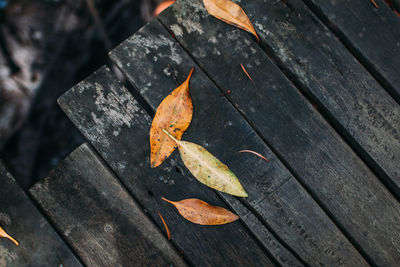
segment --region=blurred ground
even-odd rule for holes
[[[58,107],[56,100],[60,95],[104,64],[111,64],[106,57],[108,51],[140,28],[146,21],[151,19],[153,10],[160,0],[36,0],[15,0],[13,1],[0,1],[0,157],[23,188],[27,189],[38,180],[46,176],[51,168],[85,140],[82,137]],[[7,5],[1,9],[2,3]]]

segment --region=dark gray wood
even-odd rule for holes
[[[19,243],[18,247],[8,239],[0,238],[0,266],[82,266],[73,253],[57,234],[47,221],[19,186],[0,161],[0,225],[7,233],[15,238]]]
[[[176,152],[161,168],[151,169],[149,162],[149,133],[151,118],[139,105],[129,92],[120,84],[107,68],[102,68],[84,81],[75,86],[59,99],[59,104],[70,118],[101,155],[157,224],[162,229],[162,223],[157,214],[157,209],[161,212],[169,226],[172,236],[172,241],[183,254],[186,260],[193,265],[240,266],[272,265],[265,252],[253,238],[240,221],[221,226],[207,227],[190,223],[180,216],[174,207],[161,200],[162,196],[172,200],[179,200],[187,198],[199,198],[213,205],[227,207],[219,198],[215,192],[199,183],[189,176],[180,174],[184,170],[177,163],[178,159]]]
[[[358,253],[283,165],[269,149],[234,108],[227,102],[218,89],[199,68],[195,69],[190,85],[194,108],[194,115],[189,129],[183,138],[202,145],[228,165],[238,176],[249,194],[248,198],[242,200],[259,214],[278,236],[297,253],[302,260],[310,264],[334,265],[340,263],[344,265],[351,265],[366,264]],[[176,87],[175,80],[168,76],[168,63],[176,70],[179,80],[183,81],[191,67],[196,67],[195,63],[171,37],[158,21],[153,21],[111,52],[111,57],[137,88],[153,109]],[[260,239],[266,239],[264,231],[254,226],[251,216],[242,218]],[[268,163],[252,155],[237,153],[243,149],[253,149],[268,157],[272,161]],[[221,194],[232,207],[239,208],[235,204],[234,199]],[[277,259],[280,255],[278,251],[272,251],[271,244],[265,242],[266,246]],[[239,214],[243,212],[236,210]]]
[[[300,83],[305,92],[315,101],[336,127],[350,142],[360,154],[377,172],[400,199],[400,107],[352,55],[309,10],[302,1],[294,0],[280,1],[271,5],[271,1],[263,0],[261,1],[243,1],[242,6],[254,24],[266,46],[271,47],[274,54],[282,63],[296,82]],[[400,61],[398,61],[397,69],[400,69]]]
[[[270,60],[253,39],[247,34],[208,15],[200,0],[178,1],[160,16],[163,23],[173,31],[176,37],[198,63],[223,91],[232,90],[230,94],[226,95],[253,126],[258,131],[301,182],[306,187],[352,241],[372,263],[380,265],[396,265],[400,260],[400,253],[394,240],[400,239],[400,227],[397,223],[400,219],[400,204],[379,181],[360,159],[305,99]],[[239,66],[242,62],[253,78],[255,85],[247,78]]]
[[[87,266],[187,266],[182,259],[156,226],[153,224],[109,170],[104,163],[87,144],[83,144],[74,151],[53,170],[48,177],[36,184],[29,190],[48,215]]]
[[[339,1],[329,0],[326,1],[302,0],[310,6],[317,15],[337,33],[339,37],[364,65],[389,91],[396,100],[400,103],[400,76],[398,71],[400,64],[400,17],[395,14],[383,1],[377,0],[379,7],[377,10],[370,1],[360,0],[343,0]]]

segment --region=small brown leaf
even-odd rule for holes
[[[175,206],[180,214],[185,218],[190,221],[197,224],[204,225],[220,225],[229,223],[234,221],[238,219],[239,217],[231,212],[221,207],[213,206],[201,200],[197,199],[186,199],[179,201],[174,202],[162,197],[163,200]]]
[[[160,212],[158,211],[157,211],[160,218],[163,224],[166,231],[168,240],[171,240],[171,234],[169,228]]]
[[[19,246],[19,242],[5,232],[5,231],[1,226],[0,228],[0,237],[7,238],[13,242],[16,246]]]
[[[241,7],[237,4],[229,0],[203,0],[204,5],[207,10],[209,14],[229,24],[237,27],[251,33],[256,37],[259,43],[259,38],[251,22],[246,14]]]
[[[240,65],[243,71],[246,75],[251,81],[254,85],[255,83],[252,78],[247,71],[242,63]]]
[[[376,0],[371,0],[372,4],[376,7],[374,8],[379,8],[379,7],[375,1]]]
[[[254,151],[250,150],[242,150],[238,152],[241,153],[245,153],[243,152],[251,153],[261,158],[267,162],[270,162],[267,158],[260,154]]]
[[[193,113],[193,107],[191,98],[189,92],[189,81],[194,69],[192,68],[185,82],[177,88],[164,99],[158,107],[150,129],[151,167],[154,168],[158,166],[173,152],[177,145],[174,141],[167,137],[162,131],[162,129],[168,129],[171,134],[177,139],[180,140],[184,132],[188,127],[191,121]]]

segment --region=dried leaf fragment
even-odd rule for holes
[[[180,140],[184,132],[188,127],[191,121],[193,113],[193,107],[191,98],[189,92],[189,82],[194,69],[192,68],[185,82],[183,83],[165,98],[158,107],[150,129],[150,138],[151,158],[150,156],[151,167],[154,168],[158,166],[173,152],[177,145],[174,141],[168,138],[162,131],[162,129],[168,129],[176,139]]]
[[[242,8],[237,4],[229,0],[203,0],[204,5],[207,10],[209,14],[229,24],[237,27],[251,33],[256,37],[259,43],[259,38],[250,20]]]
[[[157,6],[153,14],[155,15],[153,16],[157,16],[171,5],[177,0],[166,0],[164,1],[157,5]]]
[[[245,153],[243,152],[250,153],[251,153],[261,158],[267,162],[270,162],[266,157],[254,151],[250,150],[242,150],[238,152],[241,153]]]
[[[400,17],[400,1],[398,0],[384,0],[387,5],[394,11],[396,15]]]
[[[16,246],[19,246],[19,242],[5,232],[5,231],[1,226],[0,228],[0,237],[7,238],[13,242]]]
[[[233,195],[241,197],[247,197],[248,195],[242,186],[235,174],[224,164],[215,157],[203,147],[193,143],[185,141],[179,141],[167,131],[164,128],[163,130],[178,146],[182,160],[194,177],[204,184],[214,189]]]
[[[250,79],[253,84],[255,84],[255,83],[252,78],[247,71],[242,63],[240,65],[242,69],[246,76]]]
[[[171,235],[168,225],[167,226],[166,222],[163,217],[159,211],[157,211],[158,214],[163,224],[166,231],[168,240],[171,240]]]
[[[379,7],[375,1],[376,0],[371,0],[372,4],[376,7],[374,8],[379,8]]]
[[[180,214],[186,219],[194,223],[202,225],[220,225],[229,223],[234,221],[238,219],[239,217],[226,209],[221,207],[213,206],[201,200],[192,198],[193,199],[186,199],[179,201],[171,201],[163,197],[162,198],[163,200],[175,206]]]
[[[400,17],[400,1],[398,0],[384,0],[387,5],[393,10],[396,15]],[[379,8],[378,4],[374,1],[376,0],[371,0],[372,4],[376,7],[374,8]]]

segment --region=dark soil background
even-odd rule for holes
[[[14,0],[8,1],[0,0],[0,157],[19,184],[26,190],[38,180],[44,178],[55,165],[85,140],[59,108],[56,101],[59,96],[104,64],[111,64],[107,57],[107,52],[139,29],[144,23],[152,18],[152,13],[159,0]]]

